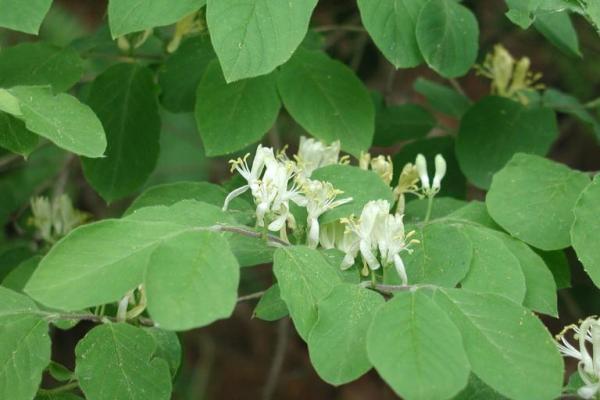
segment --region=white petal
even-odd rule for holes
[[[246,192],[249,188],[249,185],[245,185],[241,187],[236,189],[229,193],[224,202],[223,208],[221,208],[225,211],[226,211],[230,202],[235,198]]]

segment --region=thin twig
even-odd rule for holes
[[[404,285],[377,284],[373,286],[370,281],[363,281],[360,285],[366,288],[372,289],[380,292],[385,294],[404,291],[414,291],[418,289],[423,288],[437,289],[438,286],[426,284]]]
[[[356,42],[355,51],[352,59],[350,63],[350,67],[354,72],[358,71],[361,62],[368,42],[369,36],[363,32],[359,36]]]
[[[17,154],[10,154],[0,158],[0,168],[2,168],[20,159],[21,159],[22,161],[23,157]]]
[[[261,291],[254,293],[238,297],[237,301],[238,303],[241,302],[256,299],[261,297],[264,295],[265,291]]]
[[[216,225],[212,227],[211,226],[211,230],[223,232],[230,232],[239,234],[250,237],[257,238],[262,238],[262,233],[240,227],[234,226],[220,225]],[[289,246],[290,243],[275,236],[269,234],[266,239],[273,244],[281,246]]]
[[[262,399],[265,400],[272,400],[281,373],[286,353],[290,332],[290,323],[288,318],[282,318],[278,324],[277,335],[277,340],[275,352],[266,382],[264,387]]]
[[[361,26],[355,25],[324,25],[317,27],[313,28],[313,31],[320,33],[326,32],[337,31],[361,32],[366,32],[365,28]]]
[[[448,79],[448,80],[455,90],[465,97],[468,97],[466,93],[460,84],[456,79],[452,78]]]

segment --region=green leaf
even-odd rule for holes
[[[573,211],[575,216],[571,230],[571,235],[572,243],[578,258],[583,265],[585,270],[596,285],[600,287],[600,248],[597,240],[600,227],[599,215],[600,209],[600,175],[596,175],[592,183],[583,191],[578,199]]]
[[[31,245],[25,242],[17,241],[12,241],[0,246],[0,280],[2,280],[19,266],[23,262],[30,258],[33,254],[31,247]]]
[[[202,138],[206,154],[212,156],[227,154],[244,149],[247,146],[260,140],[265,133],[274,125],[280,110],[281,104],[276,87],[276,82],[273,75],[268,75],[227,84],[224,79],[218,63],[214,60],[207,68],[197,89],[195,113],[198,129]]]
[[[488,210],[493,219],[513,236],[537,248],[544,250],[556,250],[568,247],[571,243],[569,231],[574,219],[572,211],[580,193],[590,181],[586,174],[571,169],[566,166],[540,157],[523,154],[516,154],[503,170],[495,176],[486,200]]]
[[[376,123],[374,141],[373,145],[380,146],[391,146],[399,141],[423,138],[436,126],[436,120],[426,109],[419,105],[415,104],[404,104],[392,106],[386,106],[381,100],[380,104],[376,104]]]
[[[439,197],[437,195],[433,203],[430,219],[433,220],[441,218],[453,213],[457,210],[464,208],[466,204],[471,204],[461,200],[449,197]],[[424,221],[427,212],[428,204],[428,199],[418,199],[418,198],[408,202],[405,207],[404,216],[404,223],[418,224]]]
[[[467,274],[472,261],[473,247],[470,240],[463,232],[463,227],[451,224],[439,223],[432,223],[418,229],[414,238],[421,242],[412,246],[414,253],[407,253],[402,257],[405,263],[408,279],[411,284],[424,283],[449,287],[453,287],[461,281]]]
[[[485,203],[476,200],[468,203],[462,207],[449,214],[448,217],[451,220],[458,219],[458,220],[474,222],[475,223],[491,229],[502,231],[502,228],[492,219],[487,210]],[[440,200],[437,198],[436,202]]]
[[[498,231],[497,236],[503,239],[503,243],[518,260],[525,279],[526,292],[523,301],[524,306],[534,311],[546,314],[551,316],[558,317],[557,302],[557,298],[556,294],[557,288],[552,274],[541,257],[523,242],[512,238]]]
[[[278,66],[287,61],[306,36],[310,19],[318,0],[298,0],[291,2],[274,4],[268,0],[239,0],[228,2],[217,0],[208,0],[206,17],[211,39],[224,73],[225,79],[229,82],[270,73]]]
[[[422,154],[427,158],[429,174],[433,176],[435,172],[435,166],[434,159],[437,154],[441,154],[447,162],[447,172],[441,184],[441,189],[438,196],[448,196],[460,198],[464,198],[466,191],[466,179],[461,170],[456,159],[455,150],[456,144],[454,139],[449,136],[442,136],[417,140],[406,145],[398,153],[393,156],[393,162],[395,167],[393,183],[396,183],[403,167],[408,163],[414,164],[417,155]],[[406,197],[410,199],[411,195]]]
[[[55,394],[51,393],[50,394],[46,393],[47,394],[40,394],[34,398],[36,399],[34,400],[83,400],[82,398],[76,395],[69,393],[59,393]]]
[[[92,186],[108,203],[132,193],[143,185],[155,167],[159,150],[160,123],[153,73],[148,69],[135,64],[118,64],[108,69],[95,80],[90,89],[88,103],[101,120],[105,129],[108,143],[106,157],[99,159],[83,159],[83,168],[86,179]]]
[[[390,62],[397,68],[408,68],[417,66],[423,62],[423,58],[419,49],[415,32],[418,16],[425,3],[425,0],[357,0],[363,24],[376,45]]]
[[[463,117],[456,145],[456,152],[460,167],[470,181],[479,188],[488,189],[493,175],[505,166],[514,154],[520,152],[544,156],[558,136],[558,130],[554,113],[548,108],[528,108],[510,99],[493,96],[489,96],[475,104]]]
[[[306,341],[311,330],[317,319],[317,304],[330,293],[334,286],[341,283],[341,278],[318,251],[301,246],[294,246],[277,249],[275,253],[273,270],[279,284],[281,298],[286,304],[297,331],[302,338]]]
[[[160,206],[144,208],[121,220],[106,220],[82,226],[72,231],[54,246],[43,259],[26,286],[25,291],[36,300],[45,305],[50,307],[72,311],[116,301],[123,297],[125,293],[141,284],[152,252],[160,243],[186,232],[196,230],[200,227],[232,222],[217,207],[204,203],[186,200],[169,207]]]
[[[353,284],[343,284],[337,286],[324,298],[318,304],[318,318],[311,331],[308,340],[308,347],[311,363],[321,378],[330,384],[339,385],[353,381],[361,376],[371,369],[372,365],[367,356],[367,332],[377,309],[386,303],[380,294]]]
[[[96,327],[90,331],[86,335],[78,344],[75,350],[76,360],[76,373],[81,389],[89,400],[109,400],[118,399],[145,400],[167,400],[171,398],[171,376],[168,363],[164,359],[156,357],[157,344],[152,336],[143,329],[126,324],[104,324]]]
[[[553,275],[557,289],[571,288],[571,273],[568,259],[564,251],[560,250],[547,252],[537,250],[537,252],[542,258]]]
[[[463,288],[478,292],[499,294],[520,304],[523,300],[526,292],[525,278],[519,261],[506,245],[502,239],[497,237],[496,232],[487,228],[470,225],[464,225],[462,229],[473,245],[473,257],[469,272],[461,284]]]
[[[559,112],[568,114],[574,116],[581,121],[587,124],[592,128],[597,139],[600,140],[600,123],[585,107],[578,99],[571,95],[562,92],[556,89],[550,88],[545,90],[541,100],[544,106],[552,108]]]
[[[65,156],[64,152],[53,146],[46,146],[39,149],[30,155],[26,162],[18,165],[3,173],[0,177],[0,207],[0,223],[5,223],[10,214],[16,211],[26,203],[27,203],[38,187],[54,177],[62,168]],[[0,277],[2,273],[0,270]]]
[[[435,110],[456,118],[461,118],[471,105],[470,99],[464,95],[457,92],[451,88],[429,80],[419,77],[414,84],[414,90],[425,97],[429,103]]]
[[[34,256],[30,258],[23,261],[15,268],[9,273],[6,276],[2,282],[2,286],[8,288],[17,292],[22,292],[26,284],[37,267],[39,263],[42,258],[41,256]]]
[[[330,165],[315,170],[311,176],[311,179],[326,181],[331,183],[335,189],[343,191],[343,194],[340,194],[336,197],[340,199],[352,197],[352,201],[344,205],[335,208],[323,214],[320,219],[321,224],[329,223],[344,217],[348,217],[353,214],[359,216],[365,204],[372,200],[387,200],[390,204],[394,202],[394,197],[391,188],[385,184],[376,172],[363,170],[355,166],[343,165]]]
[[[276,321],[288,315],[288,310],[285,302],[281,299],[279,286],[276,282],[268,289],[265,292],[261,297],[253,312],[253,316],[262,320],[269,321]]]
[[[0,53],[0,87],[8,88],[13,86],[40,85],[50,85],[55,92],[62,92],[67,90],[79,81],[83,71],[82,61],[76,51],[69,47],[61,48],[42,42],[22,43],[13,47],[3,49]]]
[[[12,116],[12,115],[0,112],[0,146],[14,153],[21,155],[25,157],[35,150],[38,144],[38,136],[27,129],[24,122]]]
[[[157,345],[155,353],[156,356],[167,361],[171,372],[171,376],[175,377],[181,365],[182,351],[181,344],[176,333],[154,327],[149,328],[144,328],[145,332],[151,335],[155,341]]]
[[[142,1],[120,0],[109,0],[108,11],[109,24],[112,38],[116,38],[129,33],[146,30],[150,28],[168,25],[176,22],[192,12],[201,8],[206,2],[206,0],[179,0],[175,2],[167,1]]]
[[[180,331],[205,326],[217,320],[229,317],[233,311],[237,301],[237,290],[239,282],[239,265],[228,247],[227,241],[215,232],[184,232],[161,243],[152,253],[145,276],[145,283],[148,299],[148,311],[153,320],[163,329]]]
[[[591,0],[582,0],[578,2],[583,8],[585,14],[590,22],[595,28],[600,35],[600,5],[598,2]]]
[[[560,396],[563,376],[563,362],[553,339],[542,323],[532,313],[521,306],[503,297],[492,294],[476,294],[463,289],[443,289],[435,292],[434,301],[445,310],[461,332],[464,345],[472,370],[482,381],[501,394],[515,400],[551,399]]]
[[[456,396],[452,399],[455,400],[508,400],[507,398],[501,395],[487,385],[480,379],[475,375],[471,374],[467,387]]]
[[[421,8],[416,26],[416,36],[419,48],[425,60],[429,66],[441,75],[448,78],[465,75],[477,59],[479,31],[477,20],[471,11],[454,0],[430,0]]]
[[[177,182],[154,186],[148,189],[138,196],[128,208],[124,214],[126,216],[141,208],[158,205],[169,206],[183,200],[195,200],[222,207],[228,192],[221,186],[207,182]],[[250,214],[254,212],[252,205],[242,198],[238,197],[231,202],[228,209],[228,213],[232,214],[241,222],[247,221],[246,214]]]
[[[41,317],[35,314],[39,311],[34,302],[25,296],[8,289],[0,287],[0,343],[0,390],[0,398],[15,400],[29,400],[33,398],[41,382],[43,372],[50,361],[51,343],[48,333],[48,325]]]
[[[194,110],[194,106],[196,102],[196,91],[199,83],[205,71],[209,64],[216,56],[210,42],[210,38],[206,35],[194,36],[182,42],[178,50],[168,57],[162,65],[159,71],[158,78],[159,85],[161,88],[161,104],[167,109],[172,112],[190,112]]]
[[[0,9],[3,10],[0,14],[0,27],[2,27],[31,34],[37,34],[40,26],[44,18],[51,6],[53,0],[30,0],[26,1],[18,0],[0,0]]]
[[[49,87],[31,86],[18,86],[7,91],[17,98],[19,103],[21,114],[15,116],[25,121],[27,129],[50,140],[58,146],[79,155],[90,157],[102,157],[106,148],[106,139],[104,130],[100,121],[89,107],[79,102],[75,97],[65,94],[53,95]]]
[[[66,367],[59,363],[51,361],[47,369],[49,374],[57,381],[62,382],[66,382],[71,380],[76,379],[74,373]]]
[[[506,0],[507,5],[509,9],[505,15],[515,24],[519,26],[523,29],[526,29],[530,27],[534,20],[535,14],[541,4],[543,0]]]
[[[278,85],[282,100],[288,112],[310,134],[326,142],[341,141],[342,149],[358,157],[361,151],[367,150],[371,144],[375,127],[374,107],[370,96],[364,85],[348,67],[338,61],[332,59],[322,52],[305,50],[300,48],[288,62],[281,69],[278,75]]]
[[[564,11],[563,12],[539,13],[534,22],[534,27],[555,46],[564,53],[572,57],[582,57],[576,30],[573,25],[568,12]]]
[[[71,393],[65,392],[61,393],[43,393],[36,396],[34,400],[84,400],[83,398]]]
[[[367,335],[367,350],[369,358],[378,372],[397,394],[408,400],[448,399],[465,387],[469,376],[470,368],[461,339],[461,333],[444,312],[425,294],[420,291],[398,293],[377,312]]]

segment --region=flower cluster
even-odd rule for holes
[[[250,190],[256,206],[256,224],[266,230],[279,232],[281,238],[287,240],[287,229],[296,229],[297,225],[290,207],[291,203],[306,209],[306,245],[312,248],[338,249],[345,254],[340,268],[347,269],[354,265],[360,255],[363,263],[362,273],[365,277],[382,266],[394,266],[404,285],[409,284],[401,253],[412,251],[410,246],[419,242],[412,238],[414,231],[406,233],[403,221],[405,195],[411,193],[420,198],[427,197],[430,201],[439,192],[446,170],[445,158],[438,154],[435,158],[435,175],[430,182],[425,157],[419,153],[414,164],[408,164],[403,168],[394,191],[396,198],[396,211],[392,212],[395,205],[386,200],[374,200],[366,203],[359,217],[352,215],[321,226],[318,219],[327,211],[352,201],[352,197],[338,198],[342,193],[329,182],[312,179],[311,175],[316,169],[329,165],[349,162],[348,157],[340,157],[340,142],[327,145],[317,140],[301,137],[298,153],[291,160],[282,152],[276,155],[273,149],[259,145],[251,165],[247,161],[249,155],[231,161],[232,171],[236,171],[246,180],[246,184],[234,190],[227,196],[223,209],[227,209],[232,199]],[[393,164],[391,158],[382,156],[373,157],[368,153],[363,153],[359,160],[359,167],[376,173],[389,186],[393,179]]]
[[[515,99],[526,105],[528,104],[528,98],[525,92],[544,88],[538,82],[541,78],[541,73],[534,73],[530,71],[530,60],[526,56],[516,61],[512,56],[502,45],[498,44],[494,48],[493,52],[487,55],[482,65],[477,66],[478,73],[492,80],[491,89],[492,94]]]
[[[307,245],[314,247],[318,245],[319,231],[318,218],[327,211],[352,200],[352,198],[336,200],[341,191],[337,190],[328,182],[319,181],[310,179],[312,172],[319,167],[337,163],[339,159],[339,142],[327,146],[312,139],[302,138],[300,150],[296,157],[297,162],[290,160],[282,153],[276,155],[272,149],[258,145],[251,167],[247,162],[248,154],[243,158],[231,160],[232,171],[236,171],[247,181],[246,185],[236,189],[227,196],[223,208],[227,209],[232,199],[250,190],[256,205],[256,215],[257,225],[270,231],[279,232],[281,237],[287,240],[287,228],[296,228],[296,222],[290,208],[290,202],[307,209],[308,215],[307,224],[308,230]]]
[[[578,373],[585,385],[578,389],[578,395],[584,399],[594,399],[600,390],[600,319],[593,317],[587,317],[579,326],[575,325],[567,326],[557,337],[559,351],[566,357],[575,358],[578,362]],[[566,340],[566,335],[572,331],[573,337],[577,342],[577,346],[574,346]],[[591,352],[588,348],[591,347]]]
[[[70,198],[65,194],[51,200],[46,197],[35,197],[31,199],[31,205],[32,217],[28,220],[29,224],[35,227],[40,238],[49,243],[54,243],[75,228],[88,220],[89,215],[74,208]]]

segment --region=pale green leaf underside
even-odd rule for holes
[[[493,219],[513,236],[537,248],[544,250],[556,250],[568,247],[571,243],[569,231],[574,219],[572,211],[579,195],[590,180],[584,173],[573,170],[568,167],[540,157],[518,153],[494,178],[486,200],[488,210]]]
[[[462,344],[460,331],[437,305],[425,294],[420,291],[398,293],[377,312],[370,327],[367,338],[367,349],[369,358],[378,372],[397,394],[408,400],[449,399],[466,386],[470,371],[469,363]]]
[[[377,309],[385,303],[384,299],[380,294],[353,284],[342,284],[333,288],[330,294],[318,303],[318,318],[311,331],[308,340],[308,347],[312,365],[322,379],[331,384],[338,385],[350,382],[358,378],[368,371],[372,366],[367,356],[366,343],[367,331]]]
[[[40,26],[44,18],[51,6],[53,0],[0,0],[0,25],[2,27],[31,34],[37,34]]]
[[[76,154],[88,157],[102,157],[106,148],[106,139],[104,130],[100,121],[88,106],[84,105],[74,97],[64,93],[54,96],[49,87],[35,86],[17,86],[7,91],[17,99],[20,110],[19,114],[15,116],[23,120],[28,130],[48,139],[60,147]]]
[[[279,284],[281,297],[286,304],[297,331],[303,339],[307,340],[310,331],[317,319],[317,304],[330,293],[337,284],[341,283],[341,279],[337,273],[318,251],[301,246],[293,246],[279,249],[275,253],[273,270]]]
[[[143,208],[125,218],[118,220],[106,220],[82,226],[74,230],[53,247],[41,262],[24,290],[35,299],[46,306],[73,311],[118,300],[127,292],[143,282],[144,274],[151,254],[158,245],[183,233],[218,223],[231,223],[232,219],[223,214],[217,207],[204,203],[189,200],[178,203],[170,207],[160,206]]]
[[[514,400],[544,400],[558,397],[561,391],[563,374],[563,362],[553,339],[540,320],[525,308],[503,297],[492,294],[476,294],[463,289],[443,289],[435,292],[434,300],[452,319],[462,334],[462,338],[473,372],[488,385],[502,394]]]
[[[36,313],[39,311],[33,301],[25,296],[0,286],[0,398],[14,400],[29,400],[33,398],[41,382],[43,371],[50,361],[50,351],[51,343],[48,334],[48,324]]]
[[[112,36],[114,38],[130,33],[138,31],[142,31],[150,28],[172,24],[194,11],[200,9],[206,2],[206,0],[180,0],[174,1],[156,0],[152,1],[142,0],[109,0],[108,12],[109,24]]]
[[[219,319],[230,317],[237,301],[237,291],[240,273],[237,261],[229,249],[228,241],[215,232],[185,232],[161,243],[151,255],[145,277],[145,285],[147,292],[149,314],[159,327],[170,330],[186,330],[207,325]]]
[[[575,219],[571,229],[571,238],[573,246],[579,259],[582,263],[586,271],[596,285],[600,287],[600,247],[598,242],[600,229],[600,175],[597,175],[592,182],[583,192],[577,201],[574,210]]]
[[[75,350],[76,360],[76,373],[81,389],[89,400],[112,400],[116,399],[139,400],[167,400],[171,398],[171,376],[168,363],[163,359],[155,357],[157,345],[152,336],[141,328],[126,324],[103,324],[91,330],[78,344]]]

